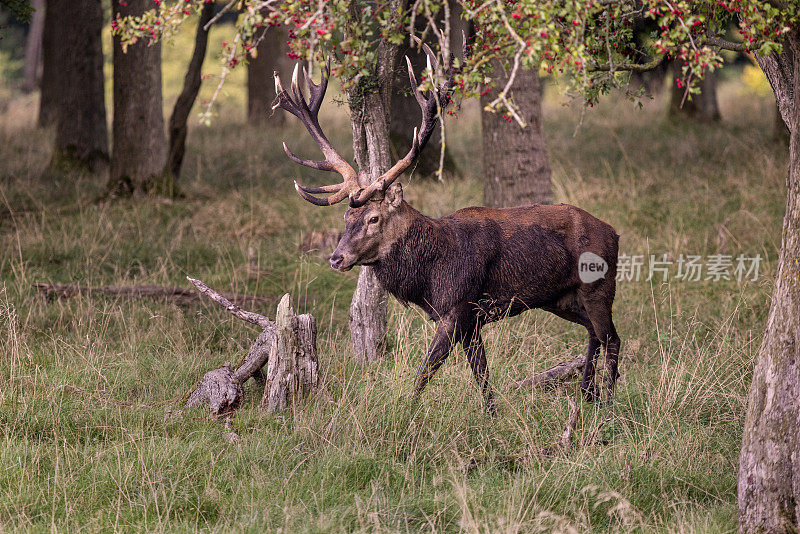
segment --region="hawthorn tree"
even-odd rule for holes
[[[752,52],[774,91],[780,113],[790,132],[790,159],[787,180],[787,198],[777,276],[764,338],[758,354],[750,391],[738,473],[739,524],[741,532],[796,532],[800,526],[800,362],[800,278],[797,267],[800,256],[800,20],[800,2],[784,0],[645,0],[641,1],[593,0],[578,3],[538,2],[532,0],[481,2],[468,0],[479,29],[479,46],[493,50],[514,68],[540,64],[561,78],[569,89],[580,93],[591,106],[601,94],[613,88],[624,88],[630,72],[650,71],[668,58],[681,63],[678,84],[692,96],[698,94],[703,76],[722,65],[721,49]],[[635,44],[632,29],[634,18],[642,15],[655,21],[658,29],[644,48]],[[725,39],[729,23],[739,25],[736,41]],[[516,109],[500,95],[496,100],[516,119]],[[492,34],[492,39],[480,39],[480,32]]]

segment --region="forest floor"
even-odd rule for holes
[[[787,150],[772,139],[773,104],[731,80],[721,86],[721,124],[669,123],[660,97],[640,111],[624,100],[610,100],[582,115],[548,88],[545,125],[557,201],[578,205],[613,225],[621,236],[621,254],[644,257],[640,278],[619,282],[614,317],[622,341],[621,378],[614,407],[583,404],[570,449],[549,456],[540,452],[560,438],[577,383],[564,390],[514,390],[514,381],[579,354],[586,349],[585,331],[538,310],[485,328],[491,378],[498,394],[498,418],[488,418],[461,350],[453,353],[413,411],[405,399],[435,327],[418,310],[390,301],[388,349],[380,363],[354,364],[348,342],[348,308],[356,276],[331,272],[324,256],[298,251],[307,232],[340,228],[344,207],[314,208],[295,195],[292,178],[315,185],[330,177],[291,164],[281,152],[281,139],[301,155],[315,155],[315,146],[292,120],[283,128],[246,127],[236,98],[210,128],[193,126],[181,185],[188,197],[174,202],[144,197],[97,204],[103,177],[45,174],[53,133],[35,128],[35,99],[5,93],[0,129],[0,529],[334,531],[589,531],[732,532],[736,530],[736,469],[750,377],[768,309],[780,239]],[[180,418],[164,418],[203,373],[228,361],[238,362],[257,332],[209,302],[191,305],[85,296],[49,301],[36,292],[35,283],[189,286],[187,274],[219,290],[278,298],[289,291],[296,313],[312,312],[319,322],[320,394],[279,415],[258,412],[260,393],[251,382],[245,386],[246,403],[231,423],[241,440],[231,445],[222,426],[197,409]],[[404,178],[406,197],[419,211],[438,216],[481,201],[479,123],[474,104],[450,121],[448,142],[465,175],[438,182]],[[344,108],[328,102],[321,121],[335,144],[350,156],[349,126]],[[676,278],[680,255],[699,255],[705,268],[699,281]],[[704,280],[714,254],[732,255],[731,280]],[[737,281],[734,271],[737,256],[762,258],[756,281]],[[667,255],[669,280],[647,279],[651,256]],[[274,316],[273,306],[255,311]]]

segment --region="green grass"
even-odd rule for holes
[[[498,392],[498,418],[487,419],[462,351],[455,352],[431,384],[416,412],[406,402],[414,371],[435,329],[418,311],[390,303],[389,351],[381,362],[363,367],[351,361],[347,330],[348,305],[356,277],[330,272],[324,258],[297,252],[305,231],[340,227],[343,207],[316,209],[295,196],[292,177],[315,185],[328,178],[288,163],[279,146],[284,138],[297,154],[315,154],[313,144],[297,123],[275,130],[245,127],[241,99],[224,102],[219,120],[210,128],[193,125],[182,182],[189,199],[171,202],[140,198],[108,204],[91,203],[105,184],[102,178],[77,175],[55,182],[39,177],[50,157],[51,133],[35,129],[35,99],[15,95],[0,119],[0,203],[15,213],[0,220],[0,530],[58,530],[375,531],[567,532],[582,531],[734,532],[736,467],[750,375],[766,317],[779,244],[787,153],[770,142],[772,103],[743,93],[735,80],[721,87],[722,125],[672,125],[664,121],[660,99],[636,112],[626,102],[610,101],[589,112],[575,134],[581,110],[566,105],[549,89],[545,119],[557,200],[579,205],[614,225],[626,254],[760,254],[766,258],[758,282],[624,282],[619,284],[614,317],[622,339],[621,380],[614,410],[583,405],[572,450],[548,457],[539,452],[560,437],[569,407],[563,391],[514,391],[512,381],[586,350],[583,331],[539,310],[485,329],[492,381]],[[318,319],[322,387],[317,397],[277,416],[258,413],[259,392],[248,383],[245,404],[232,423],[242,441],[230,446],[220,425],[196,410],[177,420],[163,416],[203,373],[227,360],[237,361],[258,333],[210,303],[181,308],[170,304],[83,297],[47,302],[32,289],[35,282],[181,285],[188,274],[217,289],[277,297],[289,291],[296,312],[313,312]],[[479,131],[475,105],[466,105],[447,138],[462,169],[474,169],[466,179],[432,183],[406,179],[407,198],[426,214],[441,215],[481,201]],[[328,102],[321,118],[335,145],[349,155],[349,126],[342,108]],[[247,269],[251,248],[262,271],[255,276]],[[63,392],[61,385],[79,386],[93,395]],[[165,74],[171,96],[179,77]],[[102,398],[142,405],[133,409]],[[586,443],[605,418],[596,440]]]

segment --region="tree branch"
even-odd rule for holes
[[[619,71],[642,72],[653,70],[659,66],[664,60],[666,56],[662,55],[647,63],[641,64],[614,64],[616,65],[604,64],[600,65],[596,64],[588,68],[588,70],[593,71],[614,72]]]
[[[743,43],[738,43],[734,42],[718,37],[710,36],[705,38],[702,44],[707,44],[712,46],[716,46],[723,49],[733,51],[742,52],[746,51]]]
[[[264,328],[274,328],[274,324],[265,316],[252,312],[244,310],[239,307],[223,296],[212,289],[200,280],[187,277],[188,280],[196,287],[198,291],[204,294],[219,304],[236,317],[247,322],[258,325]]]

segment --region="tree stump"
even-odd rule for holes
[[[290,296],[285,293],[278,306],[275,324],[263,315],[243,310],[199,280],[188,278],[199,291],[224,307],[235,316],[245,321],[261,326],[263,330],[251,347],[241,363],[233,370],[227,361],[223,367],[207,372],[189,395],[185,408],[208,404],[210,417],[232,414],[242,403],[244,395],[242,386],[251,376],[260,384],[266,366],[266,380],[260,408],[270,412],[286,408],[295,402],[308,396],[316,389],[319,379],[316,346],[316,321],[311,314],[295,315],[290,305]]]
[[[318,371],[316,351],[316,325],[313,316],[307,314],[299,317],[295,316],[289,304],[288,294],[280,303],[277,310],[271,353],[278,357],[270,357],[267,366],[264,392],[259,408],[268,412],[283,410],[312,392],[318,384]]]

